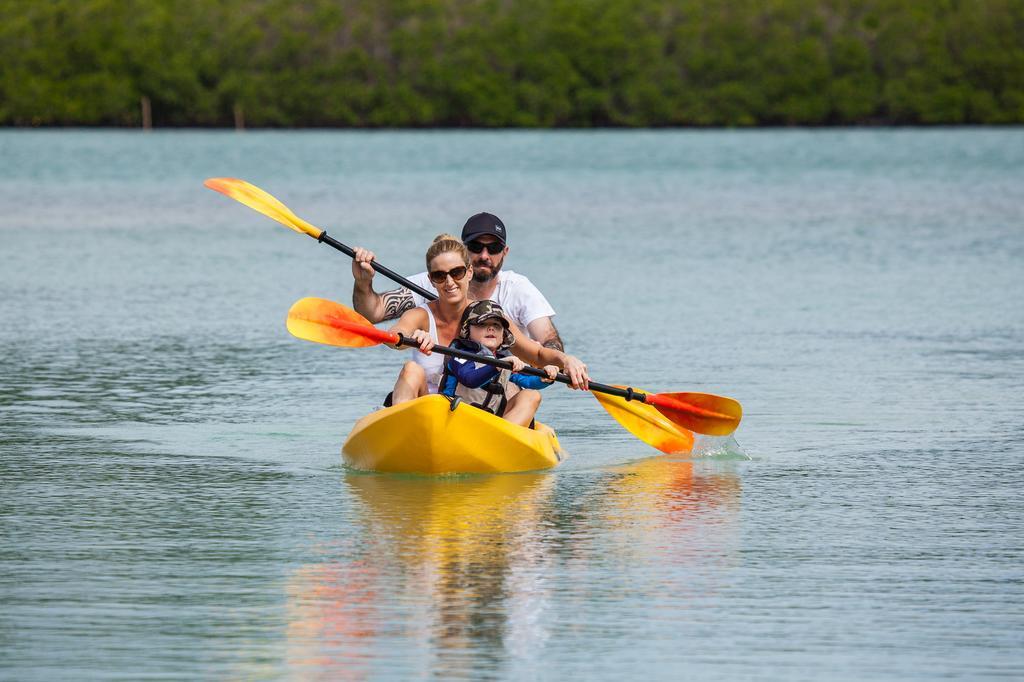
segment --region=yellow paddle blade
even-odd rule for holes
[[[648,394],[646,398],[647,404],[651,405],[673,422],[698,433],[714,436],[725,436],[733,433],[738,426],[742,417],[742,406],[732,398],[703,393],[678,392],[674,393]]]
[[[598,392],[591,392],[606,411],[628,431],[639,439],[666,454],[685,454],[691,451],[694,440],[693,433],[675,424],[653,407],[638,401],[628,401],[620,397]],[[624,385],[617,388],[626,388]]]
[[[307,297],[296,302],[289,310],[286,323],[288,331],[298,338],[322,344],[347,347],[369,347],[384,343],[396,343],[399,335],[377,329],[365,318],[353,310],[335,302],[321,298]]]
[[[286,206],[275,197],[261,189],[243,180],[232,178],[210,178],[203,182],[205,186],[223,194],[251,208],[296,231],[318,239],[323,231],[298,217]]]

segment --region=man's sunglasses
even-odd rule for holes
[[[429,272],[429,278],[431,282],[439,285],[444,284],[449,275],[456,282],[462,280],[467,274],[467,266],[459,266],[447,271],[438,270]]]
[[[473,239],[472,241],[466,242],[465,245],[469,251],[475,254],[482,252],[485,248],[490,255],[496,255],[502,252],[505,247],[503,244],[497,241],[488,243],[484,243]]]

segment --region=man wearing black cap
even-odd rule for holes
[[[526,277],[502,268],[508,250],[506,227],[497,216],[487,212],[475,214],[468,219],[462,231],[462,240],[469,251],[474,276],[469,287],[469,298],[476,300],[492,299],[499,303],[513,321],[532,338],[545,346],[564,351],[562,342],[552,320],[555,312],[544,296]],[[374,292],[372,286],[374,272],[369,262],[375,258],[372,252],[357,247],[352,269],[355,281],[353,293],[354,308],[374,323],[399,317],[404,311],[424,304],[426,299],[405,287],[381,293]],[[408,278],[414,283],[430,291],[431,285],[426,271]]]

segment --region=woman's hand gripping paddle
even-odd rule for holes
[[[674,450],[684,436],[676,427],[708,435],[728,435],[736,429],[742,416],[742,409],[738,402],[730,398],[701,393],[673,393],[651,394],[633,389],[590,382],[590,390],[652,406],[672,423],[676,439],[663,445]],[[290,333],[302,339],[329,345],[348,347],[367,347],[385,343],[398,346],[419,346],[416,342],[399,334],[378,329],[355,311],[335,302],[317,298],[304,298],[295,303],[288,312],[287,327]],[[512,369],[511,362],[435,344],[432,351],[507,369]],[[609,410],[623,426],[646,442],[661,449],[655,442],[658,438],[645,437],[646,430],[640,428],[640,421],[658,424],[641,416],[625,422],[616,415],[624,410],[616,404],[615,411]],[[543,377],[548,376],[542,370],[527,366],[522,373]],[[560,372],[555,381],[571,385],[571,379]]]

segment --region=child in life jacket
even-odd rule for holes
[[[514,340],[502,307],[494,301],[484,300],[473,303],[464,311],[457,336],[450,345],[454,348],[506,360],[512,364],[512,370],[453,357],[447,359],[439,384],[439,393],[452,398],[458,397],[467,403],[524,426],[529,426],[540,403],[539,390],[548,386],[558,373],[556,365],[547,365],[542,369],[549,375],[547,379],[520,373],[526,364],[508,351]]]

